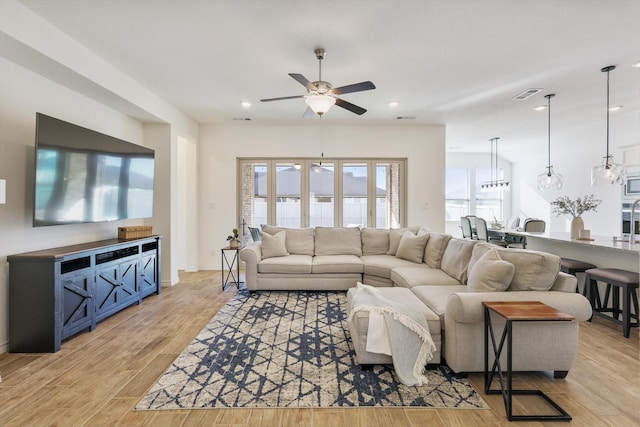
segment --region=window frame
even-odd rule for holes
[[[267,224],[275,224],[276,218],[276,165],[286,163],[299,164],[301,173],[300,180],[301,184],[300,223],[301,228],[309,227],[310,219],[310,183],[309,174],[312,164],[332,163],[334,170],[334,208],[334,227],[343,227],[343,172],[343,165],[353,163],[367,164],[367,221],[366,228],[376,228],[376,179],[377,167],[381,164],[386,166],[396,162],[399,166],[398,186],[400,228],[407,225],[407,158],[374,158],[306,157],[302,158],[282,157],[237,157],[236,162],[237,177],[236,182],[236,216],[239,222],[243,222],[243,183],[242,169],[244,164],[251,163],[267,164]],[[387,224],[392,220],[387,217]],[[261,224],[255,224],[258,228]]]

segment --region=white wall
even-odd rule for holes
[[[7,182],[7,203],[0,206],[0,352],[5,351],[8,338],[8,266],[5,256],[23,252],[115,237],[118,226],[139,224],[143,221],[119,221],[107,223],[40,227],[32,227],[33,200],[32,193],[34,162],[35,116],[37,111],[138,144],[143,143],[143,125],[132,119],[12,63],[0,57],[0,174]]]
[[[385,126],[312,125],[271,126],[254,123],[244,123],[240,125],[201,126],[200,139],[199,165],[201,172],[199,233],[201,237],[200,248],[200,267],[207,269],[220,268],[220,248],[226,245],[225,239],[238,220],[236,209],[237,157],[320,157],[321,153],[326,157],[346,158],[351,157],[386,157],[407,158],[408,225],[424,225],[435,231],[443,231],[445,146],[445,130],[443,126]]]
[[[32,228],[33,201],[32,196],[35,130],[35,115],[37,111],[107,134],[139,144],[153,146],[160,164],[156,166],[155,211],[158,215],[153,219],[154,232],[166,235],[163,250],[163,284],[174,284],[178,280],[176,263],[171,261],[176,249],[168,244],[176,229],[175,204],[171,196],[177,192],[176,158],[178,136],[198,144],[198,125],[143,86],[41,18],[17,1],[3,0],[0,22],[0,178],[7,179],[7,203],[0,206],[0,353],[6,351],[8,335],[8,266],[5,256],[23,252],[115,237],[118,226],[138,224],[143,221],[119,221],[110,223],[70,225]],[[188,199],[192,209],[196,210],[195,196]],[[198,258],[191,250],[190,257]]]
[[[552,135],[552,163],[556,172],[563,175],[564,184],[562,189],[540,191],[536,189],[536,176],[545,170],[547,151],[546,141],[541,142],[540,151],[534,155],[523,157],[513,164],[514,178],[513,201],[514,215],[538,217],[547,221],[547,232],[569,231],[571,216],[564,215],[559,217],[551,213],[550,203],[562,194],[574,199],[580,196],[592,194],[603,202],[596,212],[590,212],[583,215],[585,226],[593,234],[608,236],[621,235],[621,187],[617,185],[590,187],[590,169],[595,165],[601,163],[606,150],[605,116],[603,112],[603,120],[599,122],[583,122]],[[623,163],[623,150],[619,147],[640,144],[640,117],[622,112],[610,115],[610,150],[616,162]]]
[[[174,242],[177,254],[176,265],[178,270],[198,271],[197,257],[198,243],[198,211],[197,206],[198,188],[197,143],[184,137],[178,137],[177,156],[177,193],[176,197],[177,203],[177,233]]]

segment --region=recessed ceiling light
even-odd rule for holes
[[[640,61],[638,62],[637,62],[633,64],[632,63],[632,67],[636,68],[640,68]]]
[[[244,108],[249,108],[251,106],[251,102],[246,101],[242,101],[244,102],[241,102],[241,106]]]
[[[388,105],[393,108],[397,107],[399,104],[399,102],[395,101],[390,101]]]
[[[546,110],[547,107],[544,105],[540,105],[535,107],[532,109],[536,111],[541,111]]]
[[[621,110],[624,107],[621,105],[614,105],[616,106],[611,106],[609,107],[609,111],[613,112]]]

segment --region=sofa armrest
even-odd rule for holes
[[[248,291],[257,290],[257,269],[258,264],[262,258],[261,251],[261,242],[257,242],[244,247],[240,251],[240,259],[245,262],[245,281]]]
[[[559,272],[557,277],[549,291],[558,291],[570,293],[575,293],[577,288],[577,278],[574,276],[563,272]]]
[[[586,321],[592,316],[592,308],[588,300],[582,294],[552,291],[508,291],[506,292],[481,292],[457,293],[450,295],[447,301],[445,311],[445,330],[448,322],[463,323],[475,323],[484,322],[482,301],[539,301],[567,314],[574,316],[577,321]]]

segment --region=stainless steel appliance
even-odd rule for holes
[[[631,223],[631,218],[632,208],[633,202],[622,202],[622,237],[629,237],[630,233]],[[638,212],[636,210],[635,227],[634,233],[636,237],[640,235],[640,222]],[[640,198],[639,196],[635,199]]]
[[[640,198],[640,175],[636,175],[632,176],[628,176],[623,187],[623,197],[626,199],[636,199]]]

